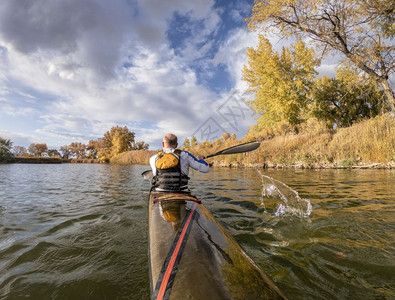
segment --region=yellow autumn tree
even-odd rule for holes
[[[185,148],[190,148],[191,144],[190,146],[190,140],[187,136],[184,141],[183,146]]]
[[[47,152],[48,150],[47,144],[45,143],[32,143],[29,147],[28,149],[29,153],[36,157],[38,157],[42,156],[42,154]]]
[[[263,33],[273,30],[282,37],[306,38],[325,54],[332,52],[342,54],[346,59],[368,75],[383,89],[386,99],[388,109],[395,114],[395,104],[394,93],[389,83],[389,78],[395,71],[395,48],[392,40],[395,35],[395,6],[394,1],[381,0],[270,0],[255,0],[252,15],[248,20],[248,27]]]
[[[191,141],[191,147],[194,147],[198,145],[198,142],[196,137],[194,136],[192,136],[190,143]]]
[[[320,63],[313,49],[308,49],[303,41],[299,41],[294,45],[288,48],[283,48],[280,54],[273,50],[269,40],[260,34],[258,48],[248,48],[247,52],[248,60],[248,65],[243,67],[243,79],[249,83],[249,91],[255,92],[255,100],[250,102],[251,105],[259,115],[258,120],[258,127],[267,128],[273,127],[279,122],[284,121],[294,126],[304,121],[307,115],[308,94],[317,73],[315,69]]]
[[[128,129],[127,126],[122,127],[120,126],[115,126],[105,133],[103,137],[98,139],[97,141],[89,140],[88,148],[91,154],[98,157],[101,161],[108,161],[114,156],[127,151],[131,150],[136,149],[135,138],[135,134]]]
[[[115,126],[110,129],[110,131],[108,131],[104,134],[104,138],[106,141],[109,146],[110,144],[110,157],[112,157],[116,155],[133,149],[135,134],[129,130],[126,126],[123,127],[119,126]]]
[[[86,158],[86,145],[82,143],[77,142],[73,142],[68,146],[70,150],[72,155],[79,159],[83,159]]]

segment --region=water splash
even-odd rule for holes
[[[262,178],[262,201],[261,203],[265,209],[265,211],[270,211],[274,212],[274,215],[277,216],[289,215],[301,217],[309,217],[312,211],[312,206],[309,199],[304,199],[299,196],[298,192],[294,190],[288,186],[284,183],[273,178],[269,176],[262,174],[260,170],[257,170]]]

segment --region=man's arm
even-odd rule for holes
[[[153,174],[154,177],[156,174],[156,169],[155,164],[156,154],[152,156],[149,161]]]
[[[187,160],[190,167],[198,171],[205,173],[209,172],[209,165],[203,160],[205,159],[198,159],[187,151],[183,151],[184,154]]]

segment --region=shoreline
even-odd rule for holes
[[[301,163],[291,164],[261,163],[242,163],[238,162],[234,163],[228,162],[215,161],[207,163],[211,166],[209,167],[232,168],[246,168],[269,169],[345,169],[395,169],[395,161],[384,163],[370,163],[354,165],[342,165],[334,163],[330,164],[326,163],[321,163],[305,164]],[[6,163],[33,164],[61,164],[65,163],[88,164],[99,164],[122,165],[150,165],[147,163],[132,163],[134,162],[118,164],[120,163],[109,163],[103,162],[97,159],[66,159],[42,157],[17,157]]]
[[[314,170],[321,169],[395,169],[395,162],[391,162],[389,163],[374,163],[355,165],[346,166],[334,164],[313,164],[305,165],[301,163],[299,164],[286,165],[265,163],[263,164],[256,164],[234,163],[214,163],[208,164],[213,167],[234,168],[246,168],[269,169],[316,169]]]
[[[301,164],[284,165],[280,164],[272,164],[268,163],[260,164],[231,163],[217,163],[209,163],[210,167],[223,168],[230,168],[239,169],[244,168],[267,169],[284,169],[307,170],[343,170],[347,169],[360,170],[391,170],[395,169],[395,162],[387,163],[375,163],[356,165],[349,166],[345,166],[334,164],[311,164],[307,165]],[[67,164],[71,163],[76,164],[98,164],[121,165],[149,165],[147,164],[132,163],[124,164],[104,163],[94,159],[85,160],[79,159],[71,159],[67,160],[59,159],[46,159],[48,158],[40,159],[33,159],[29,159],[17,160],[5,163],[8,164]]]
[[[52,164],[73,163],[86,163],[90,164],[97,163],[97,164],[104,163],[97,159],[75,159],[77,158],[69,159],[60,158],[56,157],[57,158],[51,157],[14,157],[13,159],[6,162],[6,163],[27,164]]]

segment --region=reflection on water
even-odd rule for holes
[[[290,299],[394,299],[394,263],[395,171],[387,170],[259,170],[263,176],[253,169],[230,169],[214,168],[207,174],[192,172],[191,187],[215,217],[235,238],[260,267],[270,276]],[[34,299],[52,299],[57,298],[74,299],[149,299],[148,259],[147,255],[148,227],[148,182],[144,182],[140,175],[147,166],[64,165],[0,165],[0,299],[17,299],[28,297]],[[304,214],[277,213],[279,204],[285,205],[281,195],[286,197],[289,206]],[[303,199],[309,199],[312,211],[306,206],[298,207]],[[165,215],[170,219],[175,215]]]
[[[159,203],[159,206],[160,214],[163,218],[165,220],[170,223],[173,230],[176,231],[179,229],[182,221],[181,219],[182,211],[185,211],[185,202],[183,201],[176,200],[174,201],[168,201],[170,202],[163,201]]]

